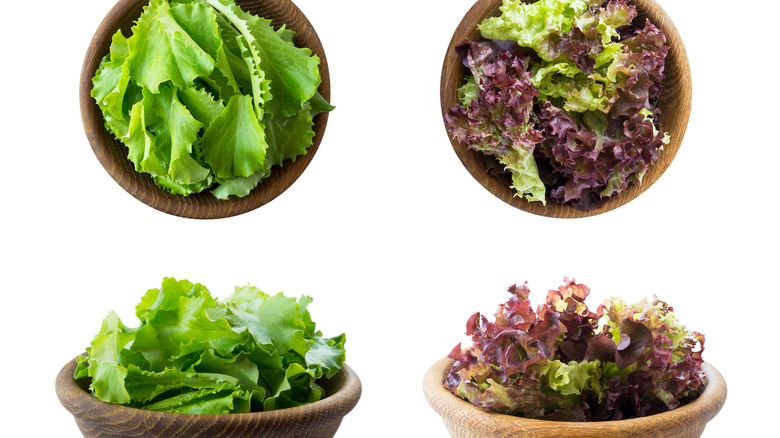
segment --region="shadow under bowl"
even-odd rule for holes
[[[590,211],[583,211],[549,199],[546,206],[539,202],[529,202],[516,194],[508,178],[491,174],[486,170],[496,165],[482,153],[471,149],[455,140],[447,131],[452,146],[463,165],[476,180],[491,193],[503,201],[519,209],[538,215],[557,218],[575,218],[593,216],[613,210],[633,200],[655,183],[670,165],[679,149],[687,127],[690,112],[692,88],[690,67],[682,39],[672,21],[663,9],[654,0],[633,0],[639,19],[649,18],[652,23],[664,32],[669,48],[665,63],[665,77],[662,84],[662,93],[656,105],[661,111],[659,122],[663,131],[669,133],[671,140],[645,174],[641,184],[632,184],[620,194],[611,197],[599,207]],[[500,15],[501,0],[478,0],[466,14],[454,32],[443,62],[440,93],[442,117],[452,108],[458,106],[457,90],[462,86],[466,69],[460,58],[454,48],[466,39],[477,40],[482,39],[477,25],[487,18]]]
[[[311,162],[323,137],[328,117],[327,110],[314,117],[314,137],[307,153],[292,160],[285,160],[282,166],[274,166],[269,177],[263,180],[245,197],[230,196],[228,200],[217,199],[207,190],[187,196],[175,195],[157,186],[149,175],[137,172],[127,157],[127,147],[115,138],[105,127],[102,112],[90,94],[92,89],[92,80],[104,56],[109,53],[112,35],[120,28],[124,35],[129,37],[131,28],[139,17],[148,0],[120,0],[110,11],[95,32],[86,54],[81,70],[79,97],[83,125],[89,142],[96,156],[107,172],[121,187],[138,200],[157,210],[176,216],[198,219],[211,219],[229,217],[249,212],[273,200],[293,184]],[[243,10],[270,20],[276,29],[284,24],[296,33],[293,41],[296,46],[309,48],[320,60],[321,83],[317,91],[330,102],[330,84],[328,66],[323,47],[313,27],[304,14],[290,0],[234,0]]]
[[[329,438],[334,436],[343,419],[356,405],[360,397],[362,389],[360,380],[351,368],[344,364],[341,370],[331,379],[317,382],[325,389],[325,396],[320,401],[297,407],[265,412],[233,414],[179,414],[143,410],[104,402],[93,396],[88,390],[89,378],[75,380],[73,376],[76,366],[75,358],[63,367],[56,378],[56,392],[61,403],[74,417],[83,435],[90,438],[107,437],[186,438],[226,437],[231,438]]]
[[[431,366],[424,377],[423,388],[428,403],[443,419],[447,429],[452,437],[457,438],[656,438],[693,438],[700,437],[706,425],[720,410],[725,402],[727,391],[726,383],[721,374],[712,366],[705,362],[702,367],[706,377],[706,386],[704,391],[696,400],[667,412],[645,417],[613,421],[591,422],[562,422],[531,419],[485,411],[456,396],[444,387],[443,383],[454,360],[445,357]]]

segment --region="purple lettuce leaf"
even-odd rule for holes
[[[644,27],[638,31],[632,36],[622,41],[623,50],[606,70],[606,77],[613,81],[617,81],[615,98],[609,113],[615,117],[628,114],[632,108],[638,110],[645,108],[650,109],[660,95],[662,81],[664,77],[665,61],[669,49],[663,32],[647,20]]]
[[[535,154],[537,160],[546,160],[553,173],[560,177],[557,184],[550,192],[551,197],[562,203],[576,204],[584,209],[596,208],[609,197],[622,192],[633,182],[639,182],[651,164],[657,161],[659,151],[667,141],[666,134],[656,129],[653,117],[635,110],[627,117],[609,119],[602,134],[595,131],[565,111],[545,102],[541,107],[539,114],[540,126],[546,138]]]
[[[535,144],[541,141],[540,133],[529,126],[530,115],[537,90],[529,83],[530,75],[527,71],[529,59],[529,55],[523,54],[518,50],[500,51],[505,44],[490,42],[472,42],[466,41],[457,48],[479,88],[479,92],[476,97],[465,105],[454,108],[445,116],[452,135],[459,141],[490,155],[504,155],[513,147],[523,147],[532,152]]]
[[[452,137],[470,148],[495,157],[512,175],[513,187],[527,199],[545,202],[545,189],[539,178],[535,162],[532,156],[535,146],[543,140],[542,133],[531,125],[531,112],[537,91],[531,84],[528,70],[529,56],[517,48],[507,51],[500,51],[505,44],[492,42],[473,42],[467,41],[458,47],[464,63],[472,73],[471,88],[476,90],[463,93],[472,97],[448,112],[444,117]]]

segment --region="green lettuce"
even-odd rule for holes
[[[505,0],[501,7],[502,15],[486,19],[478,26],[484,39],[516,41],[520,46],[532,48],[543,61],[531,67],[535,72],[531,82],[539,92],[539,99],[543,101],[558,98],[565,102],[564,110],[577,112],[594,111],[608,112],[616,99],[623,77],[618,78],[612,71],[617,65],[622,63],[623,43],[617,41],[620,36],[617,29],[629,25],[636,16],[636,9],[623,0],[606,2],[599,0],[542,0],[532,3],[526,3],[520,0]]]
[[[298,48],[291,42],[295,33],[283,26],[275,30],[269,21],[243,11],[230,0],[151,0],[126,39],[120,31],[113,35],[109,54],[105,56],[93,79],[92,95],[103,113],[106,128],[128,148],[128,157],[136,171],[149,174],[157,185],[176,194],[189,195],[217,186],[212,192],[217,198],[226,199],[231,195],[246,196],[261,180],[269,175],[271,167],[307,153],[313,138],[313,117],[320,112],[334,109],[316,92],[320,83],[319,60],[308,48]]]
[[[538,366],[538,376],[553,390],[565,396],[570,395],[580,395],[585,391],[589,390],[595,393],[599,402],[603,399],[605,389],[605,385],[601,378],[602,373],[601,368],[601,361],[597,360],[580,362],[574,361],[564,363],[559,360],[546,361]]]
[[[114,311],[109,313],[87,350],[87,356],[80,356],[74,378],[90,377],[92,394],[104,401],[143,409],[183,413],[232,413],[279,409],[317,401],[323,396],[317,380],[331,378],[340,370],[345,359],[345,335],[325,339],[312,320],[307,308],[313,300],[307,296],[297,298],[266,294],[252,286],[237,287],[231,296],[220,302],[213,298],[205,286],[165,277],[160,288],[148,290],[136,307],[136,314],[141,324],[137,327],[126,327]]]
[[[533,48],[540,57],[546,61],[553,61],[559,58],[560,54],[554,44],[550,44],[551,39],[557,40],[572,30],[580,22],[586,20],[592,24],[594,20],[587,7],[600,5],[601,0],[540,0],[534,3],[527,3],[522,0],[505,0],[500,8],[501,16],[487,18],[478,27],[483,37],[488,39],[497,40],[516,41],[521,46]],[[584,18],[580,16],[587,14]]]

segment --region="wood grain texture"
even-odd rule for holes
[[[360,398],[362,387],[358,376],[345,364],[340,372],[331,379],[319,381],[326,395],[322,400],[308,405],[274,411],[242,414],[208,415],[177,414],[148,411],[102,402],[88,392],[89,378],[73,380],[76,363],[75,358],[62,368],[56,379],[56,392],[61,403],[74,417],[83,435],[89,438],[120,437],[175,438],[198,438],[213,437],[236,438],[328,438],[334,436],[344,416],[352,410]]]
[[[671,142],[664,149],[657,162],[652,165],[644,177],[642,184],[632,184],[623,193],[608,200],[600,207],[592,211],[585,212],[551,201],[545,206],[538,202],[529,202],[515,195],[508,178],[490,175],[485,171],[491,165],[488,157],[461,144],[450,137],[451,144],[462,163],[472,176],[490,192],[503,201],[517,208],[538,215],[557,218],[577,218],[597,215],[617,208],[636,198],[658,180],[671,163],[679,149],[685,133],[690,113],[692,89],[690,68],[686,52],[680,36],[672,21],[660,6],[652,0],[633,0],[641,19],[647,18],[665,33],[670,48],[666,60],[664,81],[662,85],[662,94],[657,104],[663,113],[659,119],[662,129],[670,134]],[[457,89],[462,85],[466,69],[453,49],[465,39],[477,40],[481,38],[477,25],[486,18],[499,15],[502,0],[478,0],[467,13],[454,32],[443,62],[440,93],[442,116],[450,109],[457,106]],[[530,4],[533,0],[524,0]]]
[[[229,200],[219,200],[208,191],[186,196],[174,195],[156,186],[149,175],[136,172],[127,157],[127,148],[105,129],[101,111],[90,94],[92,87],[92,79],[103,57],[108,53],[112,35],[120,28],[127,37],[134,22],[140,15],[148,0],[120,0],[103,20],[94,35],[83,62],[80,80],[80,103],[82,119],[87,138],[96,156],[105,169],[118,184],[138,200],[160,211],[178,216],[199,219],[210,219],[234,216],[253,210],[273,200],[293,184],[311,162],[323,137],[328,117],[328,112],[319,113],[314,119],[315,136],[307,154],[299,157],[294,161],[286,160],[281,167],[274,165],[270,176],[262,181],[250,194],[242,198],[231,196]],[[330,85],[327,61],[322,45],[312,25],[301,11],[290,0],[235,0],[237,4],[244,10],[271,20],[276,29],[283,24],[297,33],[293,42],[299,47],[307,47],[320,58],[320,73],[322,80],[318,90],[324,98],[330,102]]]
[[[695,438],[701,435],[708,421],[718,413],[725,402],[727,391],[726,384],[720,373],[712,366],[705,362],[703,368],[707,378],[705,391],[699,398],[688,404],[658,415],[626,420],[584,423],[535,420],[507,415],[486,412],[455,396],[442,385],[453,360],[444,358],[437,362],[429,369],[424,378],[423,388],[427,401],[442,418],[452,437],[459,438],[626,438],[634,437],[651,438]]]

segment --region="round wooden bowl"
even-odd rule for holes
[[[80,104],[83,123],[87,137],[98,160],[119,185],[138,200],[160,211],[178,216],[199,219],[223,218],[238,215],[255,209],[273,200],[293,184],[310,163],[318,148],[327,124],[328,112],[319,113],[314,119],[315,136],[307,154],[300,156],[294,161],[286,160],[281,167],[274,166],[269,177],[263,180],[247,196],[240,198],[232,196],[227,200],[220,200],[213,196],[209,190],[187,196],[174,195],[156,186],[149,175],[136,172],[127,157],[127,148],[105,129],[102,112],[90,94],[92,87],[92,79],[102,59],[109,51],[112,35],[120,28],[126,36],[149,0],[120,0],[106,16],[94,34],[83,63],[80,80]],[[320,60],[319,70],[322,80],[318,90],[326,100],[330,101],[330,84],[327,60],[321,43],[313,27],[304,14],[290,0],[234,0],[245,11],[271,20],[275,29],[284,24],[296,33],[294,40],[296,46],[309,48]]]
[[[693,438],[701,436],[707,422],[719,412],[725,402],[727,391],[726,384],[720,373],[711,365],[704,363],[703,368],[707,379],[704,393],[692,402],[665,413],[639,418],[615,421],[593,422],[564,422],[537,420],[483,411],[470,403],[456,396],[444,387],[443,382],[454,360],[443,358],[435,363],[427,372],[424,378],[423,388],[427,401],[442,418],[451,436],[457,438],[626,438],[634,437],[651,438]]]
[[[462,163],[475,179],[494,195],[510,205],[533,214],[558,218],[574,218],[592,216],[607,212],[623,205],[637,197],[659,179],[671,163],[680,147],[689,119],[692,89],[690,67],[682,40],[672,21],[661,7],[652,0],[634,0],[640,19],[649,18],[651,22],[664,32],[670,48],[666,60],[662,94],[656,105],[661,109],[660,122],[662,129],[670,134],[672,140],[659,155],[657,162],[652,165],[644,176],[641,184],[632,184],[624,192],[609,199],[600,207],[591,211],[583,211],[549,200],[545,206],[538,202],[529,202],[515,195],[515,191],[510,186],[511,182],[508,178],[489,174],[486,170],[493,165],[483,153],[472,150],[450,137],[451,144]],[[466,14],[455,31],[448,48],[443,63],[440,93],[442,116],[458,104],[457,91],[463,83],[466,70],[461,61],[461,57],[454,50],[464,39],[477,40],[482,38],[476,26],[486,18],[500,15],[501,0],[478,0]]]
[[[321,400],[307,405],[273,411],[252,413],[213,415],[163,413],[132,408],[104,402],[91,395],[88,389],[89,378],[74,380],[73,376],[76,366],[75,358],[62,368],[56,379],[56,392],[61,403],[74,417],[83,435],[90,438],[107,437],[183,438],[217,437],[234,438],[328,438],[334,436],[344,416],[354,408],[361,395],[361,383],[354,371],[345,364],[339,373],[331,379],[318,382],[325,389],[325,396]]]

